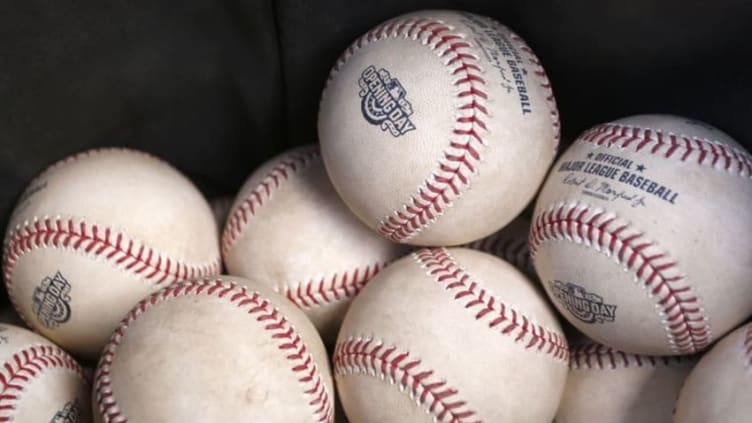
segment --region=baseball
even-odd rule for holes
[[[352,44],[333,67],[320,104],[318,128],[324,162],[333,184],[344,201],[363,222],[392,241],[417,245],[457,245],[484,237],[501,228],[519,214],[535,195],[555,154],[559,137],[558,114],[550,84],[539,61],[524,41],[505,26],[489,18],[468,13],[451,11],[422,11],[397,17],[374,28]]]
[[[674,423],[704,423],[708,422],[727,423],[748,421],[752,413],[752,403],[749,396],[752,391],[752,323],[748,323],[732,332],[718,342],[709,352],[705,354],[690,374],[680,392],[676,405]]]
[[[696,362],[696,356],[647,356],[628,354],[597,343],[587,343],[572,349],[570,356],[570,369],[563,397],[554,423],[577,423],[586,422],[617,423],[623,422],[662,423],[670,422],[675,401],[683,382]]]
[[[749,210],[752,205],[752,157],[726,134],[703,123],[675,116],[659,115],[635,116],[596,126],[581,135],[554,166],[538,198],[530,235],[530,246],[536,270],[550,297],[559,310],[574,326],[594,340],[626,352],[650,355],[688,354],[706,349],[713,341],[740,323],[752,313],[752,285],[748,281],[752,263],[752,221]]]
[[[164,162],[141,152],[124,149],[103,149],[89,151],[72,156],[52,166],[32,181],[15,208],[6,234],[3,253],[3,270],[10,299],[24,320],[34,329],[76,355],[95,359],[120,320],[141,298],[172,282],[218,273],[220,260],[217,229],[210,208],[198,190],[179,172]]]
[[[350,301],[375,274],[403,253],[403,248],[377,235],[355,218],[338,196],[328,179],[317,146],[307,146],[289,151],[267,162],[249,177],[234,201],[222,237],[222,252],[229,273],[267,283],[303,310],[320,332],[326,344],[333,344],[343,316]]]
[[[95,376],[93,396],[96,422],[259,422],[278,423],[301,422],[334,422],[334,392],[325,348],[314,327],[300,310],[266,286],[238,278],[228,276],[226,280],[214,279],[173,283],[140,302],[123,320],[104,349]]]
[[[90,387],[79,364],[67,353],[46,339],[28,330],[8,324],[0,323],[0,399],[0,422],[69,422],[84,423],[91,422]]]
[[[423,422],[431,420],[439,422],[551,422],[564,389],[568,359],[568,347],[554,314],[545,299],[521,273],[505,262],[488,254],[472,250],[435,248],[419,250],[387,267],[354,300],[344,320],[333,356],[335,376],[342,404],[350,421],[361,423],[374,422]]]

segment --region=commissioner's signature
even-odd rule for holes
[[[631,194],[624,190],[617,190],[608,182],[603,181],[598,178],[590,177],[577,177],[574,173],[570,173],[561,180],[563,184],[572,186],[581,187],[583,194],[591,196],[606,201],[614,202],[619,201],[629,202],[631,207],[646,207],[645,196],[638,194]]]

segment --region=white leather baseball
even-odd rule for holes
[[[500,230],[486,237],[464,245],[465,247],[489,253],[498,257],[504,260],[522,272],[533,281],[537,279],[530,255],[528,243],[528,238],[530,227],[530,222],[528,218],[521,216],[515,219]]]
[[[170,282],[218,273],[220,260],[217,229],[210,208],[198,190],[179,172],[164,162],[141,152],[124,149],[102,149],[89,151],[72,156],[52,166],[32,181],[13,212],[4,242],[3,271],[10,298],[19,313],[30,326],[74,354],[95,359],[119,321],[140,299]]]
[[[222,236],[222,253],[229,273],[254,279],[268,284],[303,310],[320,332],[326,344],[333,344],[344,314],[350,301],[377,272],[404,252],[404,248],[377,235],[359,221],[341,201],[328,179],[317,146],[308,146],[294,149],[270,160],[252,174],[241,189],[235,200]]]
[[[523,40],[503,25],[486,17],[456,11],[421,11],[397,17],[374,28],[352,44],[335,64],[323,93],[319,113],[318,128],[325,165],[335,187],[345,202],[366,224],[393,241],[418,245],[458,245],[486,236],[499,229],[519,214],[536,193],[554,156],[559,136],[558,113],[549,82],[537,58]]]
[[[530,246],[538,275],[556,306],[571,323],[594,340],[626,352],[650,355],[688,354],[707,348],[711,343],[752,314],[752,286],[749,282],[749,270],[752,264],[752,221],[749,210],[752,205],[752,157],[726,134],[705,124],[680,117],[663,115],[635,116],[596,126],[582,134],[562,156],[551,172],[538,199],[531,229]]]
[[[91,421],[90,387],[78,363],[67,353],[57,346],[41,336],[16,326],[0,323],[0,422],[38,422],[49,423],[68,422],[85,423]]]
[[[648,423],[665,423],[671,421],[674,404],[683,382],[697,360],[695,356],[646,356],[629,354],[592,342],[572,348],[570,355],[570,371],[567,379],[565,391],[556,416],[555,423],[577,423],[588,422],[611,423],[631,422]]]
[[[722,339],[708,352],[703,356],[695,368],[690,374],[680,392],[675,408],[674,423],[725,423],[748,422],[752,413],[752,402],[750,396],[752,389],[752,322],[735,330]]]
[[[354,300],[344,319],[333,357],[337,386],[344,409],[350,421],[360,423],[375,422],[551,422],[562,394],[567,373],[568,347],[554,314],[544,298],[522,274],[504,261],[485,253],[463,248],[450,249],[436,248],[417,251],[387,267]]]
[[[334,422],[333,385],[325,348],[314,327],[301,311],[266,286],[236,277],[177,282],[143,300],[128,314],[105,347],[95,375],[94,398],[95,422],[250,422],[282,423],[297,422]]]

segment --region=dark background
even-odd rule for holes
[[[748,1],[431,1],[401,0],[356,2],[284,0],[76,1],[32,0],[0,3],[0,222],[5,222],[24,185],[48,164],[71,153],[96,146],[123,145],[143,149],[163,157],[193,178],[209,197],[233,193],[256,165],[290,146],[314,142],[318,99],[330,66],[350,42],[376,24],[401,13],[426,8],[463,9],[493,17],[514,29],[532,46],[546,67],[559,103],[565,143],[591,125],[631,114],[656,112],[680,114],[710,123],[728,132],[749,149],[752,144],[751,118],[752,4]]]

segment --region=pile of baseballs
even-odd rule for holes
[[[233,200],[220,199],[211,206],[193,184],[170,164],[143,152],[114,148],[87,151],[61,160],[32,180],[11,215],[3,246],[2,272],[10,299],[23,322],[0,325],[0,421],[37,422],[433,422],[743,422],[752,414],[752,324],[744,324],[752,312],[752,157],[728,135],[706,124],[670,115],[638,115],[598,125],[580,135],[558,159],[559,117],[550,83],[538,59],[521,38],[495,20],[464,12],[422,11],[390,19],[356,40],[335,64],[322,95],[318,122],[320,144],[297,148],[273,158],[252,173]]]

